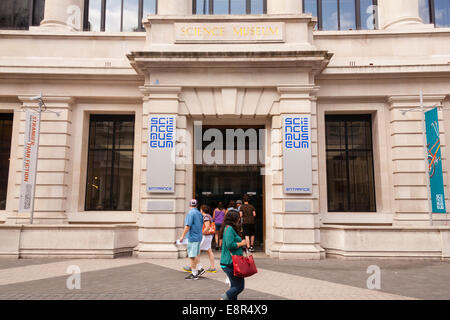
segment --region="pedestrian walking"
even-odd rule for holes
[[[246,241],[241,238],[239,234],[240,226],[240,216],[237,210],[229,210],[222,225],[220,232],[220,237],[223,241],[220,263],[223,271],[226,273],[230,282],[230,289],[222,295],[221,300],[237,300],[238,296],[245,288],[245,282],[244,278],[239,278],[234,276],[234,269],[232,261],[232,256],[235,255],[242,256],[243,252],[242,247],[246,246]]]
[[[214,254],[211,247],[212,242],[214,235],[210,230],[212,223],[212,217],[210,214],[211,209],[205,205],[200,206],[200,211],[203,217],[202,240],[200,246],[199,261],[200,259],[200,255],[202,251],[207,251],[208,257],[209,255],[210,267],[205,271],[211,273],[216,273]],[[190,266],[186,266],[182,268],[187,272],[192,272],[192,268]],[[202,268],[201,263],[196,268]]]
[[[185,280],[198,280],[199,276],[205,273],[205,270],[201,267],[200,262],[200,246],[202,239],[203,216],[197,208],[198,202],[194,199],[190,201],[190,209],[186,217],[185,222],[185,228],[182,235],[179,240],[181,244],[186,236],[188,240],[187,251],[188,255],[192,272]]]
[[[216,250],[219,250],[222,245],[222,240],[219,240],[219,233],[220,229],[225,217],[225,213],[226,211],[224,207],[223,202],[219,202],[216,209],[214,210],[213,217],[213,221],[215,222],[216,226],[215,238]]]
[[[256,211],[253,205],[249,204],[249,198],[246,194],[243,199],[244,203],[240,208],[240,214],[242,218],[242,226],[243,234],[246,240],[248,249],[250,252],[254,252],[255,228],[255,223]]]
[[[243,203],[242,200],[237,200],[236,203],[236,207],[238,211],[240,211],[240,207],[241,207]]]
[[[237,209],[236,202],[234,200],[230,200],[232,201],[229,201],[228,207],[226,211],[225,215],[227,214],[229,210],[235,210],[239,212]]]
[[[213,220],[212,216],[210,215],[211,209],[207,205],[202,205],[200,210],[203,217],[203,238],[200,247],[200,251],[207,251],[210,263],[210,268],[207,269],[206,272],[215,273],[217,272],[215,266],[215,259],[214,254],[211,247],[214,234],[210,230]]]

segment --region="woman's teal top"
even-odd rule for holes
[[[232,266],[232,255],[242,256],[243,252],[242,248],[238,248],[237,243],[242,241],[241,237],[239,236],[231,226],[226,226],[223,236],[223,242],[222,247],[221,258],[220,263],[222,267],[227,266]]]

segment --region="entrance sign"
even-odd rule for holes
[[[152,193],[173,193],[175,190],[175,148],[176,126],[176,116],[158,115],[149,115],[149,128],[147,166],[147,192]]]
[[[238,43],[242,42],[246,43],[259,42],[284,42],[284,31],[285,25],[281,22],[275,22],[271,23],[263,22],[258,23],[244,22],[240,23],[174,23],[175,33],[175,43]]]
[[[284,182],[284,192],[288,194],[312,194],[312,162],[311,139],[311,119],[310,115],[283,115],[283,160]]]
[[[29,213],[33,212],[35,191],[35,185],[37,169],[37,163],[40,129],[40,113],[27,110],[26,113],[26,121],[24,139],[24,152],[21,183],[19,206],[19,213]]]
[[[435,108],[425,113],[426,136],[428,165],[430,184],[430,189],[432,208],[432,213],[446,213],[445,197],[443,176],[441,152],[441,146],[439,126],[438,115],[438,109]]]

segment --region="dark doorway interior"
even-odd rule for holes
[[[222,201],[226,209],[231,200],[242,200],[244,195],[249,195],[251,204],[255,207],[256,212],[255,235],[255,250],[263,250],[264,238],[264,198],[263,187],[264,181],[261,172],[262,166],[259,162],[255,164],[211,165],[195,165],[195,197],[199,202],[199,204],[205,204],[209,206],[214,210],[217,206],[218,202]],[[249,143],[244,147],[249,151]],[[203,148],[208,145],[204,143]]]
[[[222,201],[226,208],[231,200],[242,200],[244,195],[247,194],[250,196],[250,202],[255,208],[256,212],[255,235],[255,250],[263,249],[263,213],[263,181],[259,166],[213,166],[198,166],[196,170],[196,197],[200,204],[206,204],[214,210],[217,206],[218,202]]]

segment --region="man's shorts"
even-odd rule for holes
[[[246,236],[254,236],[255,234],[255,225],[253,224],[244,224],[242,225],[243,229],[243,235]]]
[[[189,258],[193,258],[197,257],[200,253],[200,243],[202,242],[188,242],[187,249],[187,253]]]

